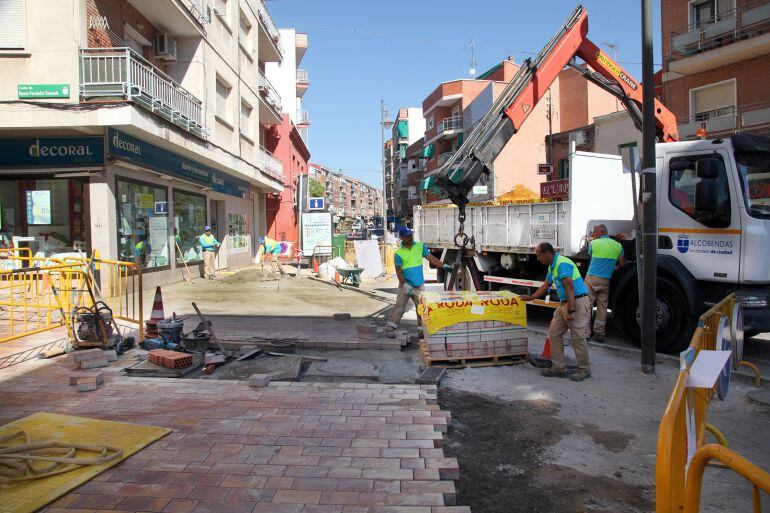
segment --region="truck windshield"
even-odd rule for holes
[[[740,152],[736,157],[745,203],[749,216],[761,218],[770,218],[770,153],[760,152]]]

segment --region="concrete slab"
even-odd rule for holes
[[[342,381],[351,382],[376,382],[379,378],[380,373],[378,368],[370,363],[337,359],[333,359],[326,362],[313,362],[304,374],[305,379],[311,380],[316,382],[333,381],[338,382]]]

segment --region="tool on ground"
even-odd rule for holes
[[[185,282],[192,282],[192,275],[187,264],[182,251],[178,243],[175,243],[176,248],[182,260],[184,266],[182,275]]]
[[[214,341],[220,350],[223,354],[228,355],[229,353],[225,349],[215,334],[211,322],[206,319],[197,306],[195,302],[191,302],[193,307],[199,317],[201,321],[207,328],[211,336]]]
[[[342,279],[341,283],[350,285],[355,287],[359,287],[362,282],[361,277],[361,273],[365,270],[362,268],[350,268],[346,269],[340,268],[335,268],[337,272],[341,275]]]

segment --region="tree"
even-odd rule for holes
[[[308,193],[309,197],[323,197],[325,192],[324,185],[318,180],[314,178],[310,178],[308,185]]]

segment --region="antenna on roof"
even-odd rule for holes
[[[475,48],[475,43],[471,38],[470,43],[469,63],[470,67],[469,72],[471,78],[475,80],[477,63],[476,61],[474,52]]]

